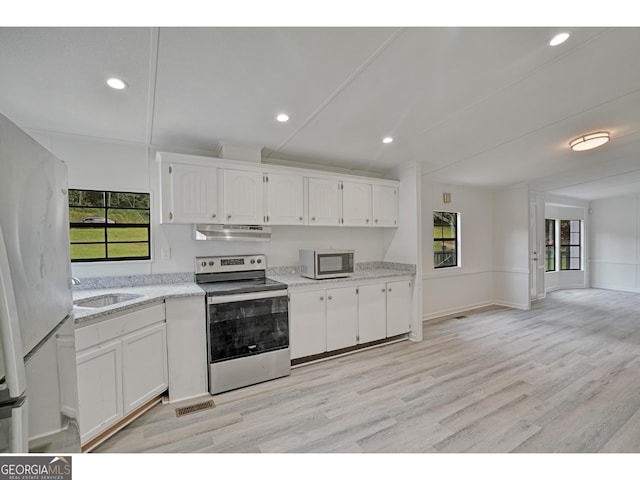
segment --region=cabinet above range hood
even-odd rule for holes
[[[209,224],[194,224],[193,229],[193,236],[195,240],[215,240],[238,241],[269,241],[271,238],[271,228],[259,225],[231,225]]]

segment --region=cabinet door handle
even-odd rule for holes
[[[332,296],[328,296],[328,300],[332,300]]]
[[[299,221],[303,221],[303,217],[299,217]]]
[[[385,292],[387,290],[383,288],[381,291],[381,292]]]
[[[374,223],[378,223],[378,219],[376,219],[375,218]]]
[[[324,296],[320,296],[320,301],[324,301]]]
[[[368,222],[370,221],[367,217],[366,222],[366,223],[370,223]]]
[[[212,213],[211,217],[214,218],[216,218],[216,213]]]
[[[231,214],[228,214],[227,217],[227,219],[231,219]]]
[[[169,219],[172,220],[173,218],[173,213],[171,212],[169,212]]]
[[[393,290],[390,288],[389,287],[387,291],[390,292]]]
[[[316,220],[316,217],[312,217],[311,220],[314,221]]]

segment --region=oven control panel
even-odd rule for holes
[[[195,274],[230,272],[238,272],[256,270],[266,270],[266,255],[256,254],[258,255],[224,256],[195,257]]]

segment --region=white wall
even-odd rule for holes
[[[590,282],[592,287],[636,292],[640,292],[640,193],[618,197],[593,201],[590,206],[592,212],[589,216],[590,222],[590,256],[589,260],[590,272]]]
[[[425,319],[433,318],[493,303],[493,193],[489,190],[432,182],[426,175],[422,180],[422,240],[423,315]],[[460,214],[461,263],[458,267],[442,269],[433,269],[433,211],[443,211],[456,212]],[[443,192],[451,193],[451,203],[443,203]]]
[[[298,264],[298,249],[303,248],[351,248],[355,250],[357,262],[382,260],[388,247],[384,228],[273,226],[271,242],[243,242],[197,241],[192,239],[192,227],[188,225],[159,225],[159,170],[155,160],[155,152],[143,146],[102,142],[79,137],[46,135],[36,132],[28,132],[69,166],[69,188],[94,189],[109,189],[139,192],[150,192],[152,215],[152,261],[82,263],[72,265],[73,274],[79,277],[188,272],[194,271],[194,256],[260,253],[268,255],[269,266],[289,266]]]
[[[583,220],[583,225],[583,254],[585,257],[583,260],[583,269],[579,271],[570,270],[550,272],[545,272],[544,277],[544,284],[545,292],[561,289],[574,288],[585,288],[587,285],[587,275],[588,265],[587,256],[588,250],[587,241],[587,237],[584,233],[588,231],[588,223],[586,216],[587,203],[567,198],[551,197],[545,199],[545,219],[568,220]],[[539,259],[544,263],[544,249]],[[559,265],[559,256],[556,261]],[[542,234],[544,237],[544,230]]]
[[[494,235],[493,244],[494,266],[494,300],[496,304],[518,308],[526,309],[530,307],[529,266],[529,194],[527,185],[519,185],[511,188],[494,191],[493,204],[494,208],[493,225]]]
[[[385,253],[383,259],[390,262],[408,263],[416,265],[416,274],[412,292],[413,296],[412,317],[410,339],[420,341],[423,337],[422,320],[423,316],[422,309],[423,288],[422,275],[422,244],[421,213],[422,205],[421,201],[420,164],[410,164],[399,168],[394,173],[395,178],[399,179],[401,183],[398,202],[399,212],[399,228],[385,229],[384,233],[385,241]]]

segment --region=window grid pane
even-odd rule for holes
[[[555,239],[555,234],[556,230],[555,226],[556,222],[554,219],[545,219],[545,272],[556,271],[556,262]]]
[[[581,249],[581,220],[560,220],[560,236],[561,240],[560,251],[560,270],[581,270],[582,266]]]
[[[433,212],[434,232],[434,268],[456,267],[458,254],[458,233],[457,228],[458,214],[449,212]]]
[[[114,260],[150,260],[150,195],[145,193],[115,192],[69,189],[70,251],[72,262],[84,262]]]

